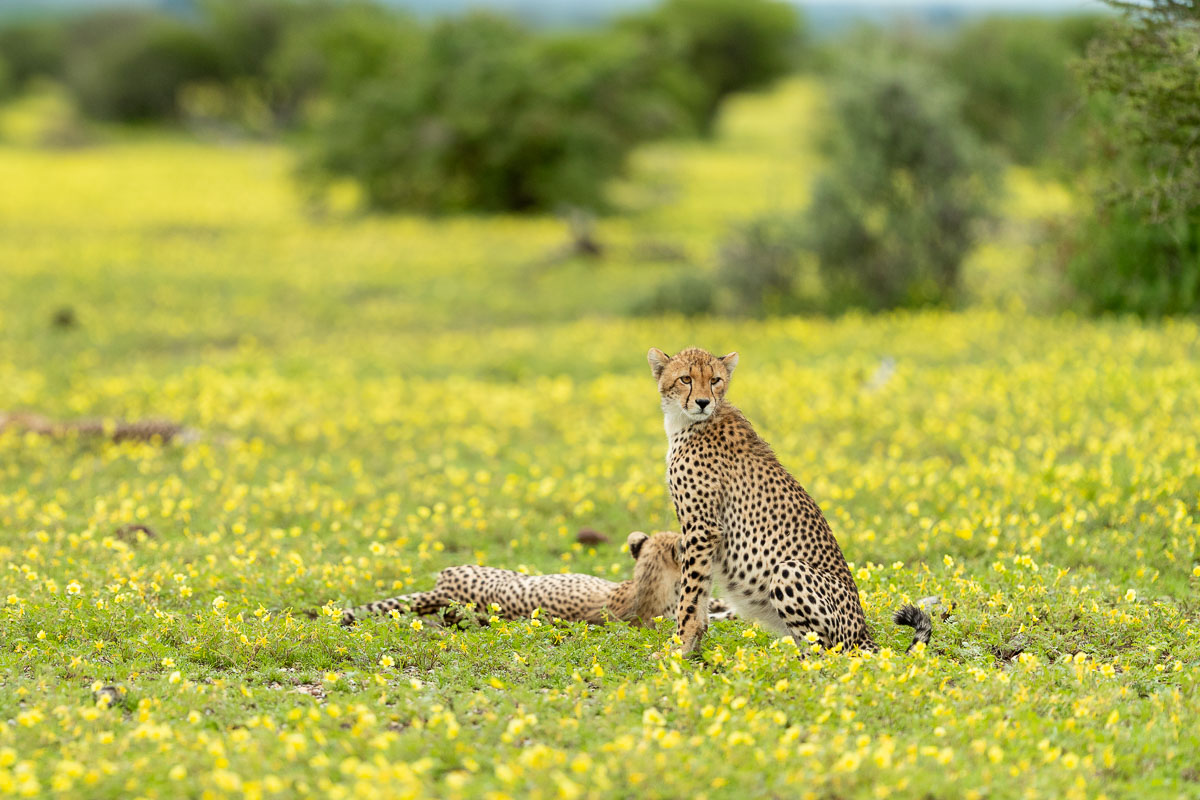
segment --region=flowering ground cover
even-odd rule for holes
[[[741,103],[718,143],[646,151],[624,196],[636,210],[600,224],[613,253],[604,263],[548,261],[563,231],[555,219],[357,219],[333,209],[315,220],[289,186],[283,150],[156,139],[53,154],[12,146],[0,152],[0,410],[33,410],[57,419],[169,417],[197,432],[169,445],[3,431],[0,448],[0,794],[102,798],[147,797],[1188,797],[1200,794],[1200,554],[1200,325],[1035,317],[995,311],[759,321],[621,318],[629,294],[686,267],[638,260],[649,239],[702,258],[720,233],[719,221],[754,207],[768,182],[785,202],[804,202],[804,153],[792,175],[774,167],[789,141],[762,120],[814,98],[802,84]],[[670,621],[649,629],[498,621],[453,630],[407,616],[338,627],[340,607],[431,585],[436,570],[459,562],[626,577],[625,533],[674,525],[662,473],[665,442],[645,350],[694,344],[742,353],[730,394],[824,508],[854,569],[881,653],[820,652],[736,621],[713,624],[698,661],[673,656]],[[906,634],[887,621],[900,603],[939,596],[932,645],[905,656]],[[679,175],[678,198],[650,202],[663,175]],[[577,544],[584,525],[609,533],[611,544]],[[70,306],[76,325],[50,322]]]

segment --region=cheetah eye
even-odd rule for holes
[[[679,379],[683,384],[688,385],[692,384],[691,383],[691,378],[688,376],[683,376]]]
[[[715,386],[721,382],[722,378],[718,377],[713,377],[711,381],[711,385]]]

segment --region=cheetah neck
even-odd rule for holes
[[[664,415],[664,427],[668,441],[667,461],[669,461],[673,452],[706,424],[712,418],[701,420],[694,420],[688,417],[676,403],[664,403],[663,407]]]

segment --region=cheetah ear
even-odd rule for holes
[[[681,535],[677,540],[674,547],[674,555],[677,563],[682,566],[684,562],[684,540]]]
[[[728,375],[731,377],[738,362],[739,358],[738,353],[734,351],[718,359],[723,363],[727,370]]]
[[[660,378],[670,358],[667,354],[657,348],[651,348],[647,354],[647,359],[652,371],[653,376],[656,380]]]
[[[631,556],[635,561],[639,556],[642,548],[646,541],[650,538],[646,533],[640,531],[636,531],[629,534],[627,538],[627,542]]]

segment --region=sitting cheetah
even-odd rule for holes
[[[875,649],[854,579],[828,524],[815,502],[786,470],[738,409],[723,400],[738,357],[737,352],[718,358],[699,348],[690,348],[672,357],[655,348],[648,351],[648,360],[659,387],[668,440],[667,473],[669,488],[682,531],[684,572],[676,621],[684,654],[696,650],[708,624],[702,610],[710,594],[714,571],[734,611],[798,642],[810,630],[818,634],[825,648],[837,645]],[[897,612],[893,621],[916,628],[914,640],[928,642],[932,625],[927,613],[908,605]]]
[[[629,534],[627,541],[631,555],[636,561],[633,578],[619,584],[587,574],[556,574],[533,576],[494,567],[467,565],[450,567],[439,572],[433,590],[386,599],[343,611],[342,625],[350,625],[365,614],[385,614],[393,610],[405,610],[420,614],[436,612],[453,603],[472,604],[482,610],[496,603],[506,618],[529,617],[537,608],[549,618],[602,624],[613,619],[641,625],[659,616],[670,616],[678,602],[681,573],[679,552],[682,536],[675,532],[661,532],[651,536],[639,531]],[[714,599],[710,605],[710,614],[729,614],[726,604]]]

